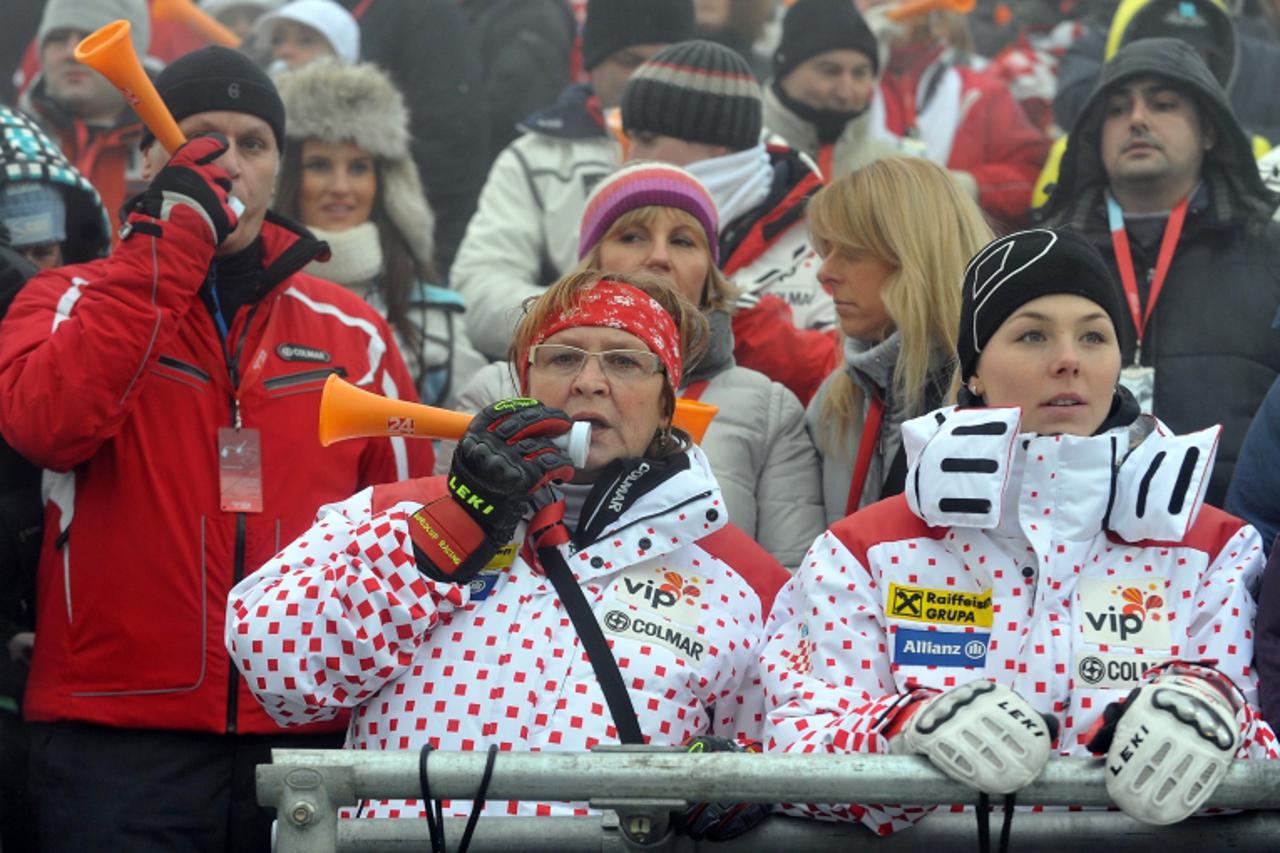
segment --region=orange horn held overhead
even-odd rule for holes
[[[884,13],[891,20],[898,21],[936,11],[949,11],[964,14],[972,13],[976,5],[976,0],[907,0]]]
[[[235,49],[240,47],[241,41],[239,36],[190,0],[153,0],[151,7],[151,14],[154,20],[180,21],[201,35],[212,43]]]
[[[74,54],[77,61],[101,73],[122,93],[126,100],[167,151],[171,153],[185,143],[186,139],[143,68],[133,48],[130,38],[131,25],[125,20],[117,20],[103,27],[86,37],[77,45]]]

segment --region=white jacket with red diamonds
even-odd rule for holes
[[[427,742],[444,750],[580,750],[618,741],[612,717],[579,637],[550,582],[517,552],[508,569],[483,572],[469,587],[431,581],[418,572],[408,534],[407,517],[427,501],[444,494],[444,477],[378,486],[322,509],[314,526],[230,592],[226,644],[254,694],[277,722],[291,724],[330,717],[343,707],[354,708],[346,747],[358,749],[419,749]],[[692,448],[685,468],[639,496],[625,481],[602,491],[599,516],[607,502],[622,508],[597,536],[577,547],[559,546],[612,649],[645,736],[650,743],[676,745],[699,733],[758,739],[762,728],[762,697],[756,667],[768,608],[788,573],[736,528],[726,527],[722,497],[700,449]],[[587,814],[585,803],[490,803],[489,814]],[[364,817],[422,817],[420,801],[366,804]],[[456,802],[446,812],[467,815],[470,803]]]
[[[877,503],[837,523],[816,541],[797,573],[776,599],[761,663],[766,696],[766,749],[793,752],[887,752],[885,730],[893,704],[918,689],[945,690],[981,676],[1009,686],[1061,723],[1060,754],[1086,755],[1086,734],[1108,703],[1122,699],[1152,664],[1167,660],[1210,661],[1242,690],[1248,703],[1237,718],[1245,738],[1240,757],[1277,757],[1275,736],[1256,711],[1257,688],[1251,665],[1256,589],[1263,566],[1261,540],[1252,526],[1201,503],[1216,449],[1219,427],[1179,438],[1151,418],[1093,437],[1019,435],[1019,409],[947,409],[907,422],[902,429],[909,462],[906,494]],[[861,821],[883,835],[908,825],[928,811],[915,806],[849,805],[803,807],[802,812],[828,819]],[[1155,427],[1130,453],[1131,437]]]

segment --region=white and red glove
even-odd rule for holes
[[[1161,673],[1153,681],[1132,691],[1123,702],[1113,703],[1104,710],[1103,724],[1088,744],[1093,753],[1106,752],[1106,787],[1113,801],[1128,815],[1147,824],[1161,825],[1177,823],[1199,810],[1216,789],[1241,745],[1242,736],[1235,717],[1244,701],[1232,687],[1187,671]]]
[[[1057,731],[1057,720],[1040,713],[1010,688],[983,679],[979,679],[923,701],[908,710],[913,712],[899,735],[892,740],[893,753],[921,753],[949,777],[987,794],[1009,794],[1017,791],[1039,776],[1050,756],[1051,745]]]

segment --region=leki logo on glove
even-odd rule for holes
[[[888,615],[894,618],[937,624],[982,627],[988,628],[992,626],[992,590],[981,593],[929,588],[891,583],[889,590]]]
[[[494,506],[475,493],[466,485],[459,482],[455,476],[451,475],[448,481],[449,490],[470,509],[475,511],[482,515],[490,515],[494,510]]]
[[[698,585],[702,579],[692,575],[686,576],[660,568],[651,570],[623,573],[615,589],[616,599],[642,611],[650,611],[673,621],[690,626],[696,625],[701,611],[700,598],[702,593]]]
[[[1163,583],[1144,578],[1124,580],[1082,580],[1080,584],[1081,624],[1085,641],[1101,645],[1141,648],[1166,649],[1171,646],[1171,635],[1166,607],[1162,595]]]

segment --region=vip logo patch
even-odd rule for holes
[[[705,648],[703,641],[692,631],[673,624],[665,619],[648,617],[633,611],[624,611],[619,608],[605,611],[601,621],[605,633],[639,643],[661,646],[689,662],[701,663]]]
[[[332,361],[330,353],[320,349],[292,343],[282,343],[277,346],[276,351],[280,358],[287,361],[325,363]]]
[[[1081,580],[1079,595],[1083,639],[1087,642],[1102,645],[1137,648],[1166,649],[1171,647],[1171,633],[1168,621],[1168,609],[1162,595],[1163,583],[1145,578],[1125,580]]]
[[[1075,657],[1075,672],[1077,681],[1084,687],[1103,689],[1130,689],[1145,682],[1145,675],[1151,668],[1163,663],[1168,659],[1161,657],[1137,657],[1130,655],[1094,652],[1078,652]]]
[[[891,583],[889,588],[888,615],[894,618],[934,624],[991,628],[992,624],[992,590],[981,593],[929,588]]]
[[[702,579],[697,576],[668,571],[660,567],[655,569],[631,570],[622,574],[614,587],[614,596],[619,602],[635,607],[639,612],[654,614],[687,626],[697,626],[701,612]]]
[[[990,634],[933,631],[899,628],[895,633],[893,663],[906,666],[931,666],[952,668],[961,667],[984,667]]]

